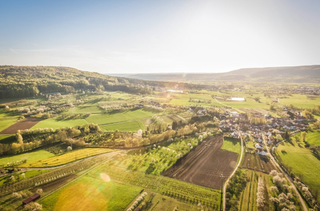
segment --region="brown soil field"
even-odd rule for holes
[[[29,129],[35,125],[42,120],[38,118],[33,118],[29,117],[14,124],[0,132],[0,134],[14,134],[18,131],[16,130],[22,130]]]
[[[270,162],[268,157],[259,155],[257,154],[246,153],[241,167],[259,171],[269,174],[271,170],[275,169],[271,162]]]
[[[179,160],[171,167],[163,173],[163,176],[167,176],[173,178],[190,183],[198,185],[215,189],[220,189],[223,181],[231,174],[235,167],[237,162],[238,154],[230,151],[222,150],[221,148],[223,144],[223,136],[219,135],[220,136],[213,136],[206,139],[198,146],[190,152],[185,156]],[[221,178],[221,174],[223,174],[223,178]]]

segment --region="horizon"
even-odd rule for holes
[[[126,1],[122,2],[98,0],[90,3],[83,1],[67,1],[44,2],[35,0],[31,2],[17,1],[4,2],[0,3],[3,9],[1,27],[3,31],[0,36],[0,65],[29,66],[65,66],[87,71],[98,72],[104,74],[189,73],[221,73],[246,68],[309,66],[320,64],[320,27],[319,1],[258,1],[249,0],[245,2],[229,1],[184,1],[180,0],[172,1]]]

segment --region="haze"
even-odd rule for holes
[[[105,74],[114,73],[190,72],[221,72],[248,67],[311,65],[320,63],[320,22],[319,1],[282,1],[274,0],[262,1],[258,0],[242,1],[174,1],[170,0],[154,1],[6,1],[1,1],[0,28],[0,65],[36,65],[69,66],[84,70],[100,72]]]

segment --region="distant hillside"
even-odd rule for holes
[[[97,73],[77,70],[73,68],[65,67],[37,66],[0,66],[0,98],[31,97],[39,95],[40,93],[44,94],[49,93],[70,93],[87,90],[94,91],[104,90],[117,91],[122,91],[132,93],[149,93],[148,88],[142,86],[134,81],[130,82],[126,79],[113,77]]]
[[[223,73],[179,73],[157,74],[131,74],[115,75],[118,76],[145,80],[162,81],[226,81],[246,81],[267,82],[306,83],[320,83],[320,65],[315,65],[313,66],[307,66],[285,67],[278,67],[256,68],[246,68]]]

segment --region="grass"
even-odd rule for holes
[[[237,153],[238,154],[242,153],[241,152],[241,144],[239,139],[235,139],[226,137],[224,137],[223,144],[221,148],[222,149]]]
[[[48,210],[52,211],[57,210],[75,210],[79,211],[96,210],[105,210],[120,211],[124,210],[129,203],[139,194],[142,189],[138,187],[130,185],[121,184],[114,181],[108,181],[108,176],[103,177],[104,173],[99,174],[101,175],[93,174],[89,173],[81,178],[58,191],[46,198],[40,201],[43,206],[44,211]]]
[[[138,121],[135,121],[119,123],[112,124],[100,126],[100,128],[109,131],[113,131],[117,130],[126,132],[127,131],[138,131],[140,129],[144,130],[145,129],[144,125],[141,121],[137,120]]]
[[[36,150],[38,151],[29,152],[17,155],[5,157],[0,158],[0,165],[3,164],[5,164],[9,162],[19,161],[25,158],[27,158],[27,161],[28,163],[31,162],[44,159],[49,158],[54,156],[55,155],[47,151],[43,150]]]
[[[190,106],[195,105],[212,106],[216,106],[220,107],[221,105],[214,100],[209,94],[173,94],[174,98],[170,101],[170,104],[177,105],[181,105]],[[205,101],[211,100],[211,103],[205,103],[189,102],[189,100],[190,98],[194,100],[207,100]]]
[[[314,131],[310,131],[307,133],[306,140],[311,146],[318,145],[319,147],[320,143],[320,130],[316,130]],[[301,136],[299,132],[298,137],[300,137]]]
[[[111,113],[99,115],[97,114],[90,115],[86,120],[91,123],[101,124],[105,124],[119,122],[125,121],[136,120],[153,116],[155,113],[143,110],[144,109],[139,109],[135,110],[131,110],[122,112]]]
[[[231,107],[238,108],[259,108],[268,109],[271,107],[266,104],[262,103],[259,103],[254,100],[255,99],[250,98],[246,98],[246,101],[239,102],[227,101],[219,101],[222,103],[227,105]]]
[[[98,106],[84,105],[82,106],[77,106],[74,108],[74,112],[77,113],[102,113],[102,111]]]
[[[43,128],[50,128],[57,129],[63,127],[72,127],[80,125],[84,125],[88,123],[86,120],[82,119],[77,119],[65,120],[59,121],[55,119],[48,119],[41,121],[32,127],[32,129]]]
[[[16,141],[16,139],[15,135],[0,135],[0,143],[4,144],[8,144],[12,143]]]
[[[111,152],[115,150],[104,148],[84,148],[86,149],[73,150],[75,151],[68,152],[62,155],[52,157],[44,159],[40,159],[36,160],[33,162],[28,162],[24,164],[21,164],[20,167],[40,167],[57,166],[69,163],[78,160],[88,157],[96,155]]]
[[[281,161],[287,168],[292,169],[292,173],[297,176],[299,176],[302,180],[309,188],[314,194],[316,190],[320,190],[320,161],[313,155],[309,149],[304,147],[304,143],[300,143],[300,145],[294,141],[292,141],[292,144],[286,142],[278,146],[277,150],[277,154]],[[318,196],[318,200],[320,200],[320,196]],[[282,152],[280,151],[285,150]]]
[[[7,119],[8,118],[4,119],[0,119],[0,131],[1,131],[7,128],[16,122],[18,120],[15,118],[11,118]]]
[[[23,172],[25,175],[25,179],[37,176],[37,175],[48,172],[49,171],[51,170],[32,170],[30,171]],[[0,177],[0,186],[2,186],[5,182],[7,179],[11,177],[11,175],[7,175],[7,176]],[[23,179],[22,176],[20,176],[22,173],[21,171],[19,174],[19,177],[21,179]]]
[[[285,98],[279,99],[279,102],[286,105],[290,105],[291,104],[299,108],[313,108],[320,105],[320,98],[316,98],[315,100],[308,99],[306,95],[294,94],[292,96],[288,96],[288,98]]]

